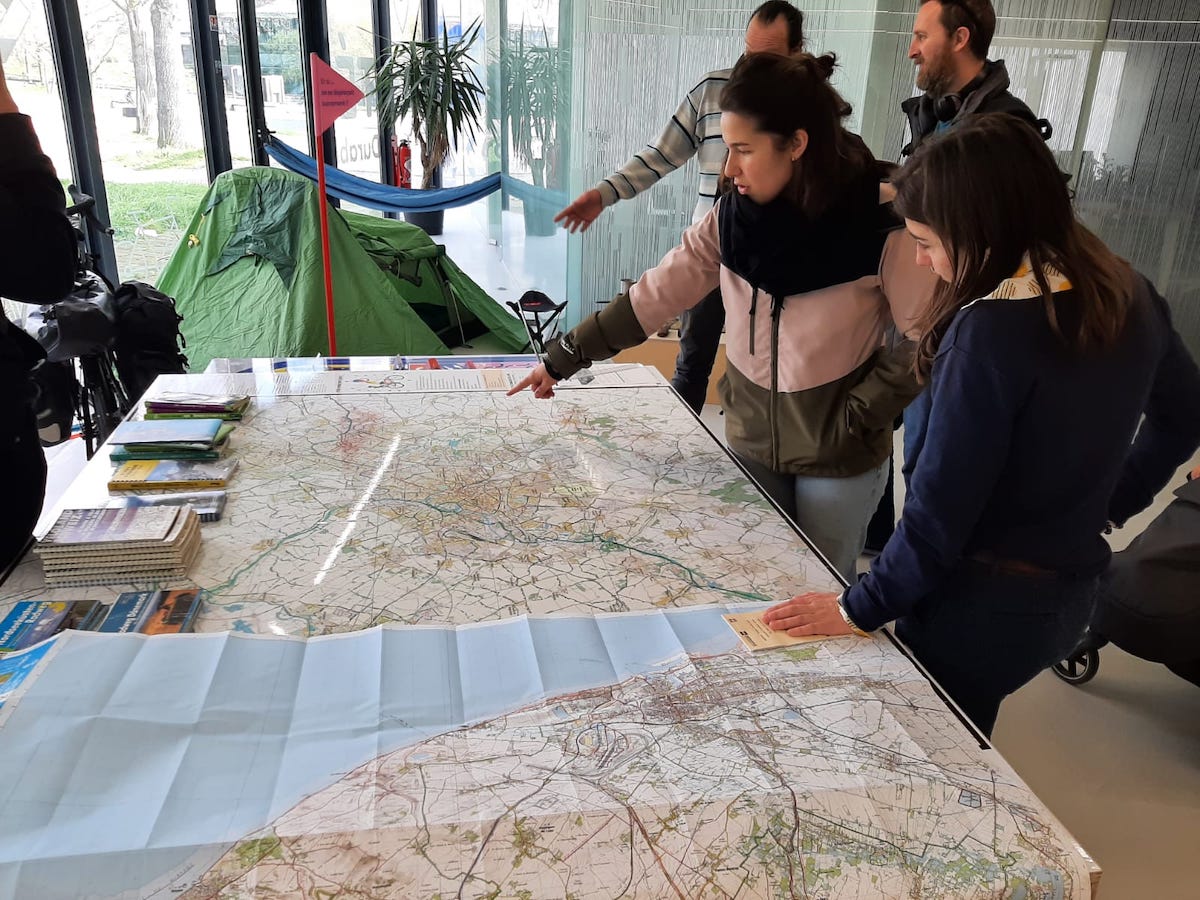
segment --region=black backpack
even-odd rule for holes
[[[116,338],[113,348],[118,374],[131,400],[141,396],[159,374],[186,374],[188,359],[181,351],[186,342],[179,328],[182,317],[176,311],[175,300],[143,282],[123,282],[113,294],[112,303],[116,320]]]

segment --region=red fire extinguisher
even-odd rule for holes
[[[396,139],[393,135],[392,140],[393,159],[396,185],[401,188],[411,188],[411,150],[408,140],[402,140],[397,143]]]

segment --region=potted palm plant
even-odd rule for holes
[[[374,79],[379,115],[388,129],[407,117],[418,146],[422,169],[422,189],[429,189],[440,185],[440,168],[450,151],[458,146],[463,134],[473,138],[480,122],[484,89],[473,69],[470,49],[481,27],[478,18],[462,35],[451,39],[443,23],[442,36],[431,40],[418,40],[415,29],[411,39],[393,44],[384,52],[368,77]],[[430,234],[442,234],[443,212],[406,213],[406,221],[419,225]]]
[[[551,44],[543,26],[543,44],[527,42],[524,27],[514,30],[502,53],[503,64],[502,113],[506,118],[513,152],[522,163],[529,168],[534,186],[544,188],[561,188],[561,142],[559,138],[559,121],[562,114],[561,105],[567,93],[566,51]],[[548,193],[545,198],[528,195],[523,201],[526,234],[549,235],[555,232],[553,217],[560,205]]]

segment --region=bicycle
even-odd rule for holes
[[[127,414],[132,404],[118,373],[113,348],[116,338],[116,316],[111,302],[115,287],[97,270],[97,257],[88,249],[84,228],[85,221],[103,233],[111,235],[114,231],[96,216],[94,199],[71,184],[68,189],[73,203],[67,210],[78,239],[75,282],[72,291],[60,301],[39,308],[26,319],[25,330],[39,341],[46,353],[46,360],[38,366],[61,366],[64,373],[69,373],[71,404],[89,459]],[[43,439],[43,444],[52,445],[66,438]],[[42,383],[53,381],[42,377]]]

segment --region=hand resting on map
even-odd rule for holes
[[[539,364],[532,372],[506,393],[511,397],[527,388],[531,389],[535,397],[539,399],[549,399],[554,397],[554,388],[558,380],[549,375],[544,364]]]
[[[796,637],[816,635],[844,635],[852,633],[851,628],[842,617],[838,608],[840,594],[811,592],[796,596],[789,600],[771,607],[763,613],[763,620],[772,630],[785,631],[789,636]]]

